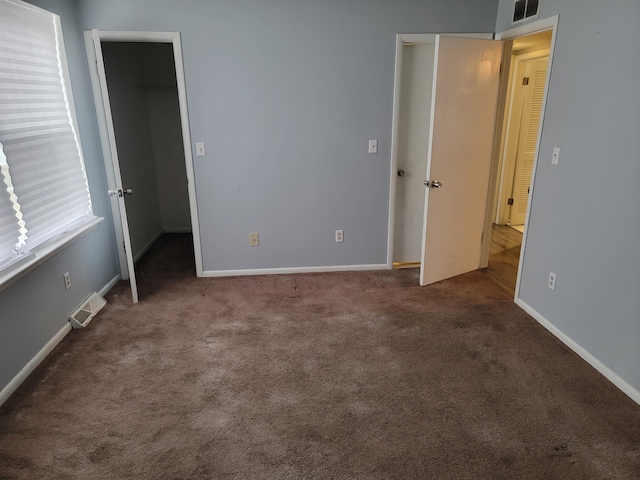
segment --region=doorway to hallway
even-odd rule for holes
[[[487,268],[480,270],[511,295],[515,295],[521,247],[524,233],[534,166],[540,127],[542,120],[541,115],[548,72],[549,57],[552,35],[551,29],[540,32],[515,38],[512,45],[505,114],[502,126],[503,134],[500,149],[500,159],[494,196],[494,206],[488,264]]]

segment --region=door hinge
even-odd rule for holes
[[[528,85],[529,83],[529,79],[531,78],[527,77],[523,77],[522,84],[523,85]]]
[[[514,204],[514,200],[513,198],[509,198],[507,203],[508,205],[512,205]]]
[[[123,239],[123,249],[126,255],[126,243]]]

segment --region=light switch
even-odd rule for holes
[[[558,165],[559,161],[560,149],[559,147],[554,147],[552,157],[552,162],[550,162],[554,165]]]
[[[204,157],[205,155],[205,146],[204,142],[196,142],[196,155],[200,157]]]
[[[372,154],[376,154],[378,151],[378,141],[375,139],[371,140],[369,140],[369,153]]]

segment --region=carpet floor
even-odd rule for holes
[[[132,306],[127,283],[121,282],[107,296],[108,304],[85,330],[71,332],[0,409],[0,479],[625,479],[640,478],[640,407],[512,303],[511,297],[477,271],[421,289],[415,269],[373,272],[308,274],[210,279],[194,278],[190,261],[181,256],[175,242],[161,241],[139,265],[142,302]]]

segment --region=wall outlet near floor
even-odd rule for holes
[[[66,290],[69,290],[71,287],[71,283],[70,274],[71,273],[67,272],[63,274],[63,275],[65,287]]]
[[[258,233],[250,233],[249,236],[250,242],[250,246],[259,246],[259,237]]]
[[[551,272],[549,273],[548,286],[551,290],[555,290],[556,284],[556,279],[557,277],[555,273]]]
[[[335,233],[335,242],[338,243],[342,243],[344,240],[344,231],[342,230],[336,230]]]

